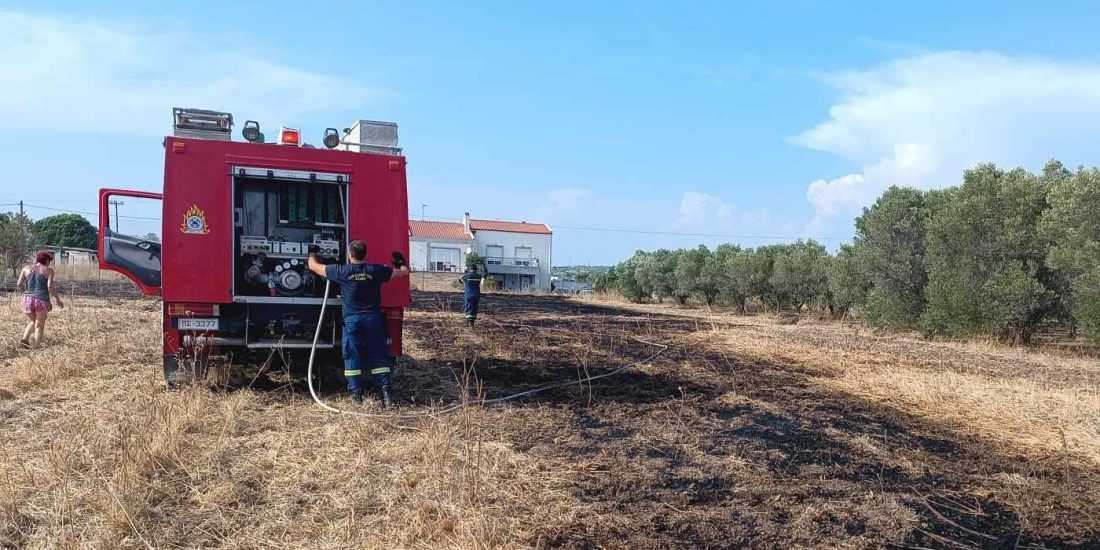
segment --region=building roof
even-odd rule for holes
[[[546,224],[538,223],[516,222],[492,220],[470,219],[470,229],[475,232],[480,230],[521,233],[546,234],[552,234],[551,230]]]
[[[410,237],[418,238],[439,239],[459,240],[464,241],[472,241],[474,237],[465,231],[462,223],[433,221],[413,220],[409,220],[409,231]]]

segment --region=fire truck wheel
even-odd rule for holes
[[[203,357],[181,357],[167,354],[164,358],[164,373],[166,385],[170,389],[177,389],[205,379],[207,368],[207,359]]]

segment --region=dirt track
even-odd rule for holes
[[[488,398],[510,393],[545,382],[579,377],[577,364],[587,362],[590,375],[649,356],[654,349],[626,338],[633,335],[672,346],[652,362],[594,384],[549,392],[495,411],[496,429],[551,468],[574,472],[569,485],[585,509],[572,522],[543,528],[534,544],[575,548],[760,547],[973,547],[1100,547],[1100,477],[1095,466],[1061,456],[1005,452],[1005,446],[968,433],[964,426],[941,425],[811,383],[821,370],[749,361],[723,350],[722,342],[707,338],[710,326],[685,317],[544,298],[490,297],[483,301],[487,319],[473,335],[445,316],[414,315],[409,326],[418,353],[427,364],[453,362],[455,345],[464,357],[482,356],[474,363]],[[420,294],[415,309],[423,311],[454,309],[459,297],[447,294]],[[1001,364],[1000,357],[954,352],[953,364]],[[542,333],[516,324],[566,329],[570,332]],[[898,341],[881,338],[891,353],[900,353]],[[929,362],[944,361],[940,353],[929,353]]]

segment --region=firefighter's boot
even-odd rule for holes
[[[387,383],[381,386],[380,387],[380,394],[382,401],[383,407],[387,409],[393,407],[393,391],[391,385]]]
[[[358,405],[362,405],[364,401],[364,392],[362,388],[357,389],[353,390],[352,389],[351,394],[354,401]]]

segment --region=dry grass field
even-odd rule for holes
[[[312,404],[302,382],[284,373],[249,370],[232,382],[165,392],[160,377],[158,302],[117,296],[113,286],[84,288],[109,297],[74,294],[50,324],[50,343],[41,350],[18,351],[13,344],[22,321],[12,300],[0,310],[0,547],[7,548],[883,548],[1100,548],[1100,360],[1083,354],[925,341],[827,321],[780,325],[768,316],[741,317],[698,309],[496,294],[483,299],[484,318],[473,332],[461,325],[457,292],[418,292],[407,322],[407,352],[398,373],[402,415],[365,418],[329,414]],[[612,372],[629,365],[613,376],[499,403],[435,414],[449,406]],[[323,398],[342,409],[354,406],[328,381]],[[360,410],[382,413],[374,402]]]

